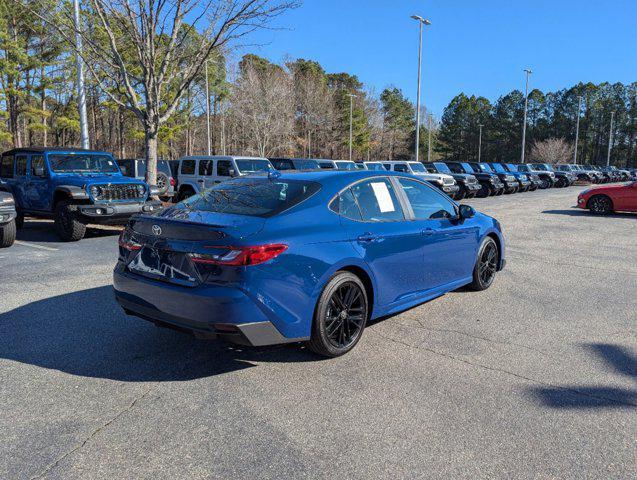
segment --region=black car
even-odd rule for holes
[[[16,236],[16,216],[15,203],[12,194],[7,191],[0,191],[0,248],[10,247],[14,243]],[[2,185],[0,185],[0,189],[3,189]]]
[[[528,190],[531,191],[535,191],[539,188],[542,183],[542,181],[537,173],[527,172],[523,173],[523,172],[518,171],[518,165],[509,163],[505,163],[507,164],[502,164],[508,172],[510,172],[515,175],[516,174],[525,174],[530,183]]]
[[[424,163],[429,173],[441,173],[451,175],[456,181],[459,187],[459,190],[455,197],[456,200],[460,200],[464,198],[474,198],[480,190],[481,186],[474,174],[458,173],[453,173],[446,164],[441,162]]]
[[[517,180],[518,184],[518,192],[526,192],[530,190],[532,183],[526,174],[519,172],[512,172],[507,169],[502,163],[493,162],[489,164],[494,171],[501,176],[501,174],[512,175]]]
[[[541,172],[553,172],[555,176],[555,182],[554,186],[560,188],[571,186],[577,179],[577,176],[570,172],[564,172],[555,170],[552,165],[544,163],[531,164],[535,169]]]
[[[313,159],[293,158],[270,158],[268,159],[274,167],[274,168],[280,171],[289,170],[297,170],[301,171],[314,170],[320,170],[321,167],[318,161]]]
[[[540,183],[539,188],[542,189],[552,188],[555,184],[556,181],[554,172],[542,171],[536,168],[531,164],[515,164],[519,172],[523,172],[529,174],[536,174],[540,179]]]
[[[480,170],[474,170],[469,163],[463,162],[444,162],[453,173],[469,174],[474,175],[482,187],[477,194],[478,197],[484,197],[496,195],[502,195],[505,189],[505,186],[497,175],[493,173],[487,173]]]
[[[479,163],[475,162],[469,162],[470,166],[476,171],[480,171],[484,173],[489,173],[497,175],[498,177],[504,185],[504,194],[512,194],[517,192],[519,188],[518,180],[512,174],[507,172],[503,173],[495,172],[489,164],[484,162]]]

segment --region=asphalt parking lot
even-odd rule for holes
[[[468,478],[637,478],[637,215],[623,214],[599,217],[571,208],[584,186],[468,201],[478,209],[500,219],[507,242],[507,266],[489,290],[478,293],[458,291],[369,326],[355,351],[338,359],[322,360],[297,345],[251,349],[200,340],[123,315],[111,295],[111,272],[116,256],[118,229],[90,229],[85,240],[75,244],[59,243],[46,222],[28,221],[15,246],[0,253],[0,478]]]

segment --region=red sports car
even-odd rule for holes
[[[579,194],[578,198],[577,207],[584,209],[588,209],[593,213],[603,214],[618,211],[637,212],[637,181],[632,182],[593,188],[586,190]]]

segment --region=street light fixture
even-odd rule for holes
[[[416,117],[416,128],[415,151],[415,161],[419,161],[419,151],[420,107],[421,85],[421,74],[422,52],[422,29],[423,25],[430,25],[431,23],[429,20],[417,15],[412,15],[411,18],[419,22],[419,37],[418,60],[418,75],[417,94]]]
[[[522,138],[521,163],[523,164],[525,161],[525,145],[526,127],[527,119],[528,97],[528,93],[529,75],[533,72],[528,68],[523,70],[526,72],[526,84],[525,97],[524,114],[523,129]]]
[[[353,98],[356,98],[357,96],[353,94],[347,94],[347,95],[350,99],[350,115],[349,138],[349,159],[351,162],[352,158],[352,154],[353,132]]]

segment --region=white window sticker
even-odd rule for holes
[[[395,212],[395,207],[386,183],[382,182],[375,182],[370,184],[371,185],[379,205],[380,213]]]

